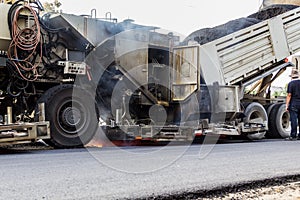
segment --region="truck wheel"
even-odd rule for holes
[[[267,121],[268,119],[267,114],[264,108],[261,104],[254,102],[249,104],[248,104],[245,110],[244,115],[245,113],[244,123],[263,123]],[[262,132],[250,134],[247,135],[248,138],[252,140],[259,140],[264,138],[266,133],[266,131],[262,131]]]
[[[283,103],[279,103],[281,104],[276,104],[270,112],[269,117],[269,135],[273,138],[285,138],[289,136],[290,134],[291,129],[290,124],[290,117],[289,113],[285,110],[285,104]]]
[[[50,141],[45,141],[53,146],[60,148],[77,147],[81,147],[89,142],[93,137],[96,132],[98,125],[97,113],[95,109],[94,99],[85,91],[72,85],[60,85],[52,88],[45,92],[45,93],[38,102],[45,102],[45,116],[47,121],[50,121],[50,127],[51,137]],[[76,89],[76,95],[73,95],[73,90]]]
[[[275,103],[271,103],[264,106],[264,107],[266,111],[268,118],[268,125],[269,129],[266,133],[266,138],[273,138],[272,134],[270,130],[270,123],[269,125],[270,118],[269,120],[270,116],[270,113],[272,109],[273,109],[276,104]]]
[[[266,111],[267,115],[268,116],[269,116],[271,111],[274,107],[276,104],[272,103],[270,104],[269,104],[265,106],[264,107]]]

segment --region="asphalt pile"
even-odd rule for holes
[[[202,45],[222,37],[228,35],[237,31],[248,27],[258,23],[264,20],[266,20],[286,12],[296,8],[299,6],[291,5],[272,5],[252,14],[249,16],[233,20],[221,25],[214,27],[210,28],[206,28],[200,29],[192,33],[183,41],[183,45],[187,45],[189,41],[195,41]]]

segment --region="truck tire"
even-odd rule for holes
[[[265,107],[268,117],[270,116],[270,113],[271,111],[274,107],[275,106],[277,105],[274,103],[271,104],[269,104],[269,105]]]
[[[244,123],[262,123],[268,120],[268,117],[266,112],[263,106],[260,104],[256,102],[255,102],[248,104],[246,108],[244,113],[245,115],[244,119]],[[252,140],[259,140],[264,138],[266,133],[266,131],[262,131],[262,132],[248,134],[247,137]]]
[[[272,138],[285,138],[289,136],[290,134],[290,117],[289,113],[285,110],[285,103],[279,103],[281,104],[276,104],[270,112],[269,117],[269,123],[268,121],[269,127],[269,131],[268,135]]]
[[[270,123],[269,125],[270,118],[270,114],[271,110],[277,105],[275,103],[271,103],[264,106],[264,107],[267,113],[268,119],[268,127],[269,129],[266,133],[266,138],[273,138],[272,133],[270,130]]]
[[[50,125],[51,139],[45,142],[55,147],[60,148],[66,148],[81,147],[89,142],[93,137],[96,132],[98,125],[97,113],[95,109],[94,99],[84,90],[69,84],[59,85],[52,88],[45,92],[44,94],[38,102],[41,103],[41,102],[45,103],[45,116],[47,121],[50,121]],[[76,95],[73,95],[73,90],[76,89]]]

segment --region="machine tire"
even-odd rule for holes
[[[98,127],[98,121],[96,109],[93,97],[89,98],[90,95],[84,90],[69,84],[59,85],[52,88],[45,92],[44,94],[38,102],[41,103],[45,103],[45,116],[47,121],[50,121],[50,125],[51,139],[44,141],[52,146],[59,148],[66,148],[81,147],[86,144],[92,139],[96,132]],[[73,90],[76,89],[76,95],[73,96]]]
[[[288,112],[286,112],[284,103],[279,103],[281,104],[276,104],[270,112],[269,117],[269,134],[271,137],[272,138],[285,138],[289,136],[290,134],[290,116]]]
[[[266,112],[263,106],[260,104],[256,102],[254,102],[247,105],[244,114],[245,114],[244,121],[246,123],[252,122],[256,123],[260,122],[261,123],[268,120],[268,117]],[[248,138],[252,140],[259,140],[264,138],[266,133],[266,131],[262,131],[262,132],[250,134],[247,135]]]

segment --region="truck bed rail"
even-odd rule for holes
[[[219,82],[222,84],[231,85],[240,85],[249,80],[256,77],[269,70],[271,70],[281,64],[285,58],[300,51],[300,8],[298,8],[290,11],[241,30],[206,44],[201,47],[200,65],[205,77],[207,77],[206,83],[211,84],[216,76],[210,78],[209,74],[213,70],[217,70],[220,76]]]

